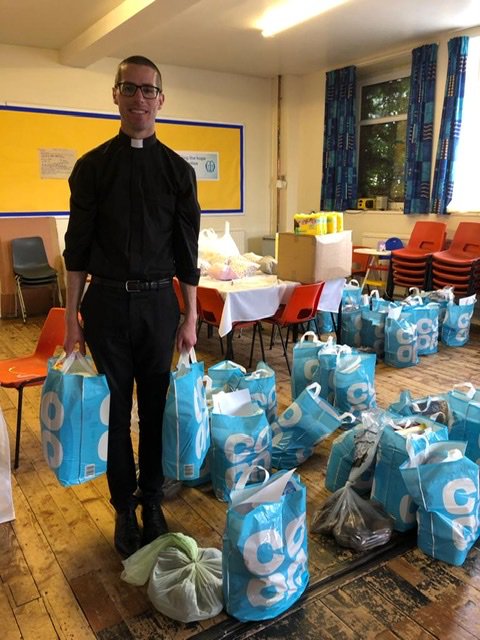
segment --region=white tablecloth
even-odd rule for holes
[[[206,276],[201,277],[198,285],[217,289],[225,300],[225,304],[219,329],[219,333],[222,337],[231,331],[234,322],[257,320],[273,315],[281,303],[285,304],[298,283],[289,281],[282,281],[273,275],[262,274],[229,281],[222,281]],[[325,283],[319,305],[319,310],[332,311],[338,311],[345,279],[341,279]]]

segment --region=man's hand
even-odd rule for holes
[[[77,344],[80,352],[84,355],[86,354],[85,341],[83,331],[78,318],[68,318],[67,316],[65,327],[65,336],[63,348],[67,356],[74,351]]]
[[[196,321],[186,320],[180,324],[177,334],[177,351],[180,353],[184,351],[188,353],[195,345],[197,341],[196,326]]]

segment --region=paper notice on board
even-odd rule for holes
[[[197,180],[210,181],[217,181],[220,179],[219,172],[219,152],[185,151],[180,150],[176,152],[181,156],[192,166],[195,171],[196,177]]]
[[[39,148],[40,170],[40,175],[41,179],[68,179],[70,175],[77,158],[77,152],[73,149],[47,148]]]

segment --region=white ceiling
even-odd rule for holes
[[[327,68],[331,69],[361,60],[374,59],[388,52],[405,51],[416,44],[432,42],[436,34],[480,26],[480,0],[344,0],[343,4],[328,12],[273,38],[265,39],[254,25],[266,9],[279,0],[0,0],[0,44],[18,45],[58,50],[61,63],[74,66],[86,67],[106,57],[123,58],[133,54],[145,55],[161,65],[165,64],[267,77],[286,74],[303,74]]]

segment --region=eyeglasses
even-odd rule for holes
[[[121,82],[116,84],[122,96],[129,97],[133,97],[136,93],[139,88],[142,94],[145,99],[155,99],[159,94],[161,92],[161,88],[151,85],[139,85],[129,82]]]

